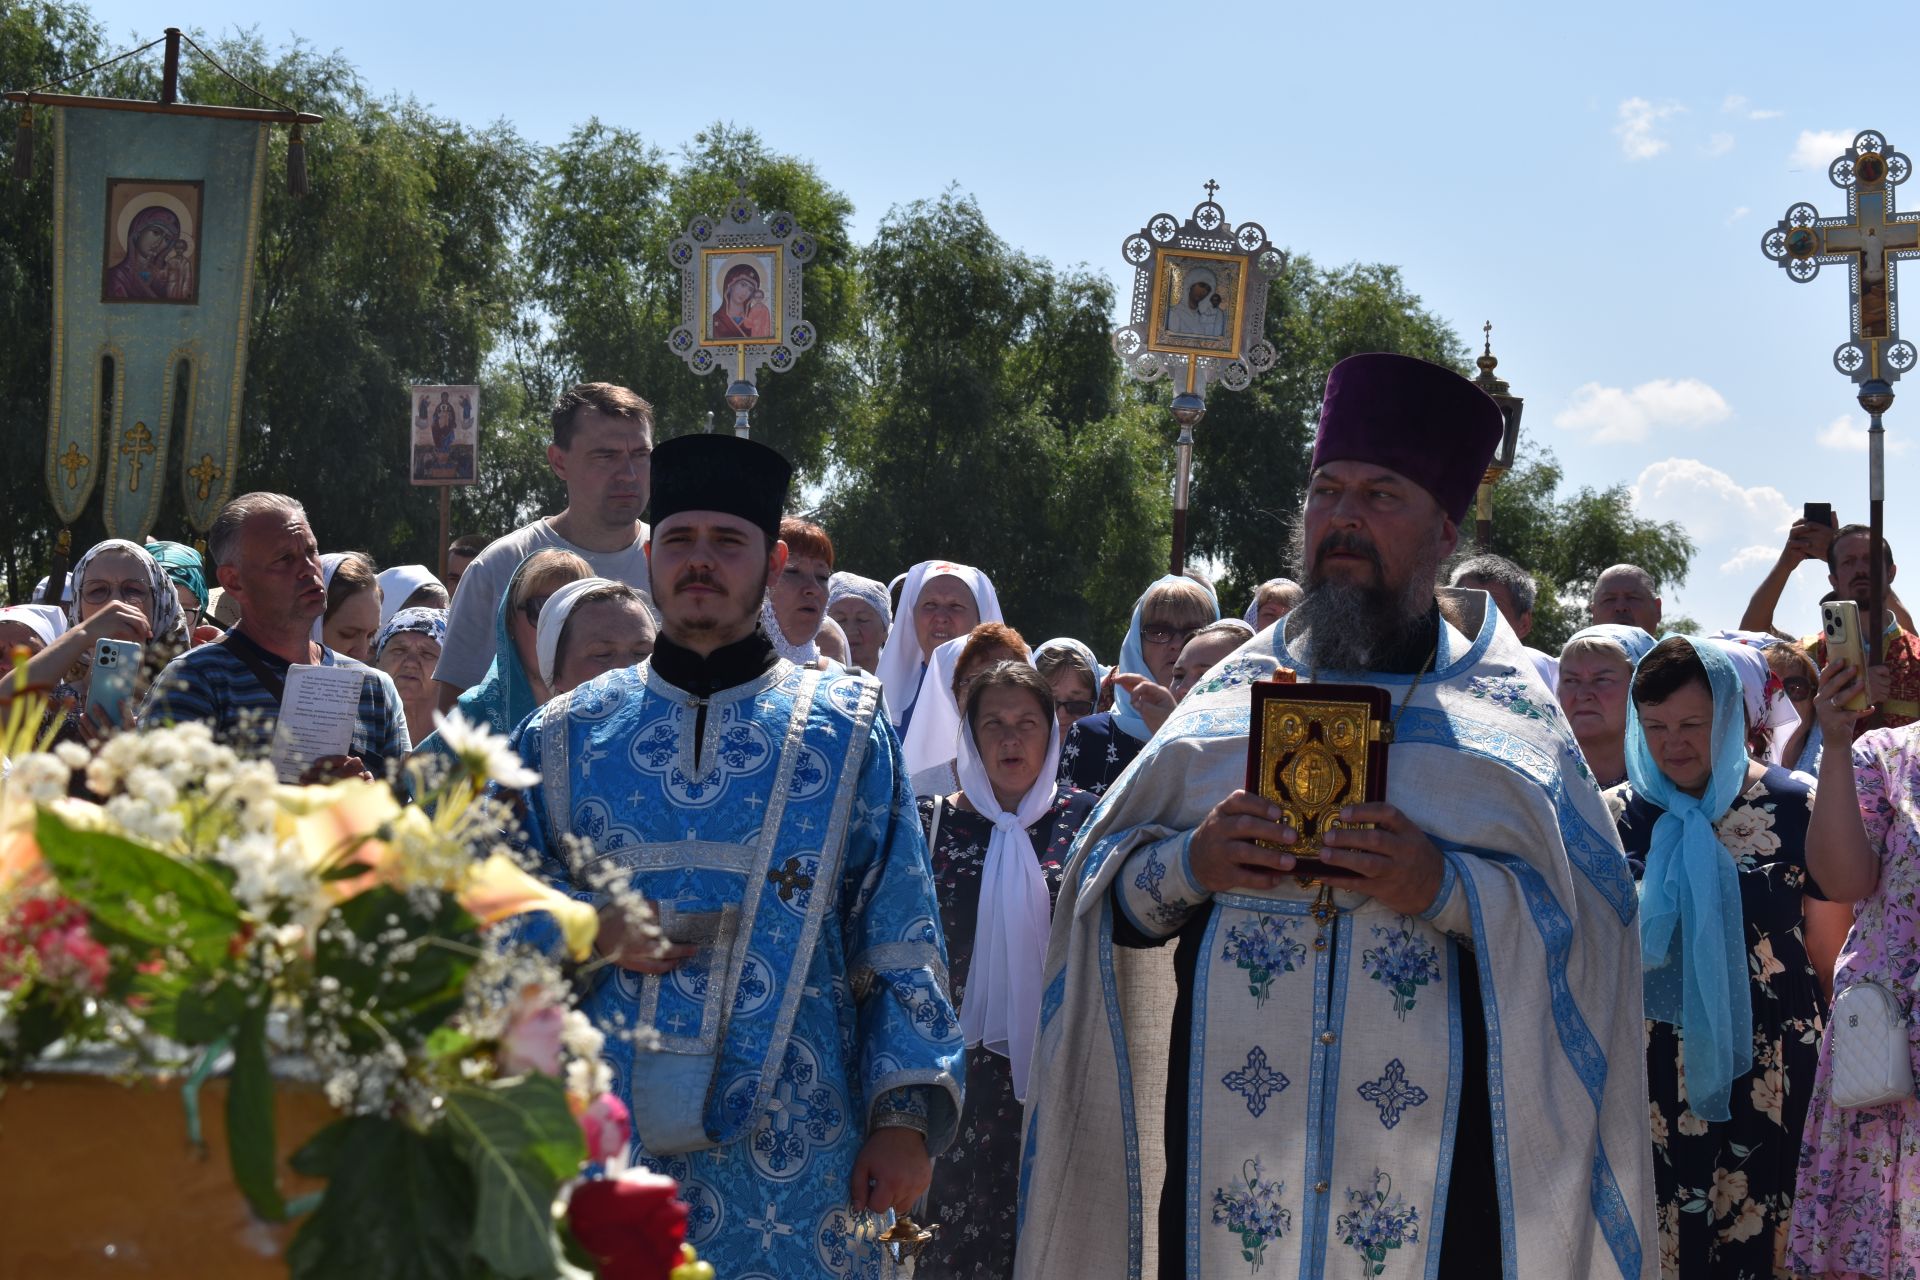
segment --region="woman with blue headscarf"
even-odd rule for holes
[[[1736,661],[1716,642],[1676,636],[1655,645],[1640,661],[1633,677],[1626,749],[1628,783],[1607,793],[1624,847],[1640,883],[1649,1087],[1663,1275],[1683,1277],[1774,1276],[1775,1249],[1791,1217],[1801,1139],[1816,1069],[1824,1003],[1804,939],[1806,897],[1822,897],[1807,871],[1806,838],[1813,793],[1802,779],[1751,758],[1748,748],[1748,700]]]
[[[1208,589],[1186,576],[1170,575],[1155,581],[1136,603],[1118,664],[1112,674],[1115,690],[1113,711],[1086,716],[1071,726],[1061,753],[1060,778],[1084,790],[1102,795],[1140,752],[1173,705],[1168,690],[1181,649],[1197,630],[1219,618],[1217,602]],[[1151,709],[1141,706],[1134,693],[1147,681],[1157,687],[1166,705]]]

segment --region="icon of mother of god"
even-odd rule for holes
[[[157,203],[138,209],[127,228],[126,249],[121,261],[107,271],[105,296],[111,300],[191,301],[195,295],[192,239],[184,235],[180,217],[172,210]]]
[[[1227,318],[1221,295],[1217,292],[1218,280],[1214,270],[1202,267],[1189,267],[1182,275],[1183,293],[1172,302],[1167,315],[1165,329],[1168,334],[1219,338],[1225,336]]]
[[[773,336],[773,320],[767,304],[760,272],[753,264],[740,262],[727,269],[721,284],[721,303],[710,319],[712,340],[769,339]]]

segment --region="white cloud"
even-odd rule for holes
[[[1684,111],[1684,107],[1674,103],[1655,104],[1644,98],[1634,97],[1620,102],[1618,110],[1618,122],[1614,129],[1627,158],[1633,160],[1649,159],[1665,151],[1670,144],[1656,133],[1660,121]]]
[[[1743,115],[1748,120],[1760,121],[1769,120],[1781,117],[1785,113],[1779,110],[1752,108],[1749,101],[1744,95],[1730,94],[1723,101],[1721,107],[1722,113]]]
[[[1851,144],[1853,136],[1841,131],[1801,130],[1789,162],[1794,168],[1825,171]]]
[[[1767,485],[1743,487],[1731,476],[1697,459],[1669,458],[1645,467],[1631,488],[1632,502],[1637,512],[1652,519],[1678,521],[1705,551],[1717,543],[1745,549],[1775,539],[1773,554],[1777,554],[1777,540],[1791,525],[1797,513],[1779,490]]]
[[[1743,205],[1735,208],[1725,221],[1728,226],[1747,217],[1751,211],[1749,207]]]
[[[1774,545],[1754,544],[1740,549],[1720,565],[1718,571],[1723,575],[1743,576],[1755,573],[1774,563],[1778,557],[1780,549]]]
[[[1706,148],[1706,153],[1710,156],[1717,156],[1726,154],[1735,148],[1735,139],[1732,134],[1724,132],[1717,132],[1712,135]]]
[[[1699,379],[1656,379],[1629,389],[1603,386],[1593,381],[1575,390],[1567,406],[1554,416],[1555,424],[1563,429],[1587,433],[1595,443],[1633,443],[1646,440],[1656,427],[1700,428],[1724,421],[1732,412],[1722,394]]]
[[[1862,416],[1854,414],[1844,414],[1830,421],[1816,436],[1816,441],[1821,447],[1841,452],[1865,454],[1869,447],[1868,428]],[[1887,451],[1891,454],[1906,453],[1911,443],[1904,437],[1889,432],[1886,442]]]

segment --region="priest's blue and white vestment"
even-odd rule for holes
[[[1320,680],[1383,686],[1401,711],[1390,751],[1387,795],[1443,852],[1445,880],[1431,909],[1415,918],[1341,889],[1324,924],[1310,912],[1317,891],[1289,878],[1274,891],[1208,894],[1194,883],[1185,858],[1193,830],[1218,802],[1245,783],[1250,684],[1283,666],[1311,678],[1302,638],[1272,626],[1212,670],[1104,798],[1076,844],[1050,944],[1023,1159],[1018,1276],[1338,1278],[1404,1280],[1436,1276],[1462,1092],[1483,1089],[1491,1110],[1492,1177],[1504,1274],[1516,1280],[1657,1276],[1636,892],[1607,813],[1562,714],[1483,592],[1441,591],[1438,651],[1426,676],[1320,671]],[[1168,948],[1115,947],[1116,915],[1149,939],[1203,928],[1192,981],[1184,1092],[1185,1146],[1171,1153],[1162,1145],[1169,1041],[1177,990]],[[1484,1080],[1463,1079],[1460,967],[1475,966],[1485,1023]],[[1159,1258],[1155,1216],[1167,1167],[1178,1171],[1168,1215],[1184,1211],[1184,1260]]]
[[[651,661],[600,677],[550,702],[517,732],[519,753],[544,781],[530,794],[526,825],[547,879],[586,901],[607,869],[658,906],[664,933],[699,950],[670,974],[654,977],[610,966],[596,973],[582,1006],[605,1032],[616,1092],[633,1111],[633,1157],[678,1179],[691,1212],[688,1239],[728,1279],[891,1275],[873,1235],[880,1223],[848,1213],[848,1181],[862,1142],[881,1124],[922,1128],[936,1157],[956,1131],[963,1048],[946,983],[945,954],[924,840],[877,681],[775,661],[762,674],[702,700],[668,682]],[[656,1045],[637,1049],[623,1029],[651,1031]]]

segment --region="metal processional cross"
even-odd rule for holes
[[[1895,399],[1892,384],[1915,365],[1919,352],[1898,334],[1897,261],[1920,255],[1920,214],[1896,214],[1893,190],[1911,175],[1911,162],[1876,131],[1866,130],[1829,166],[1829,180],[1848,194],[1848,214],[1823,218],[1812,204],[1797,202],[1763,238],[1762,251],[1798,283],[1812,281],[1823,264],[1846,264],[1850,280],[1850,336],[1833,354],[1834,367],[1858,385],[1857,401],[1870,415],[1871,590],[1866,628],[1876,664],[1882,657],[1885,588],[1883,518],[1885,484],[1883,415]]]

